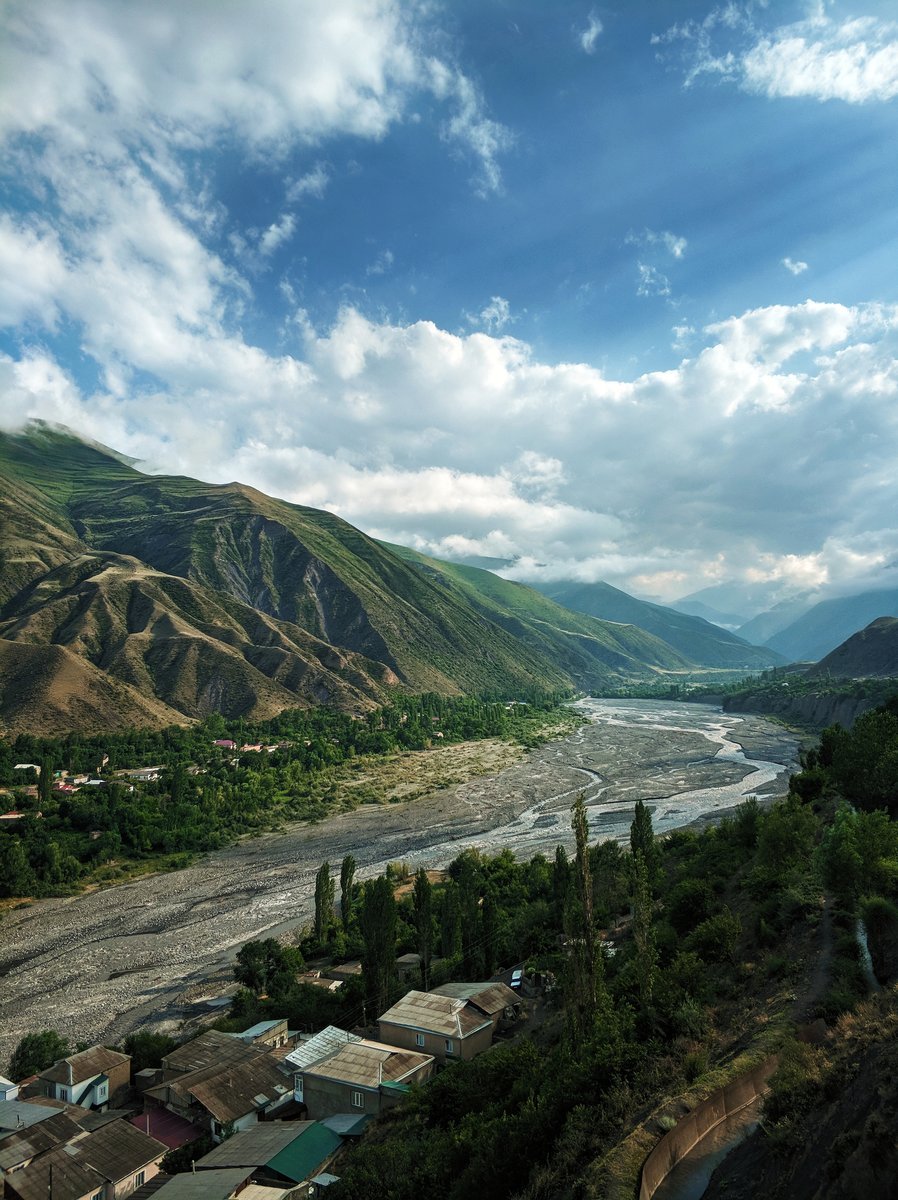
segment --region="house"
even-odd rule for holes
[[[223,749],[232,750],[232,751],[237,749],[237,743],[230,739],[217,739],[213,741],[213,745]]]
[[[61,1104],[57,1107],[39,1103],[37,1099],[28,1100],[11,1099],[0,1102],[0,1139],[4,1138],[8,1133],[25,1129],[47,1120],[57,1112],[61,1111],[66,1107]]]
[[[293,1071],[294,1079],[299,1074],[300,1078],[298,1090],[294,1087],[294,1095],[297,1103],[303,1103],[302,1072],[308,1067],[335,1053],[348,1043],[362,1041],[360,1037],[334,1026],[328,1026],[311,1037],[301,1037],[297,1045],[283,1060],[283,1068]]]
[[[59,1060],[37,1076],[40,1094],[85,1108],[103,1108],[127,1094],[130,1086],[130,1056],[99,1046],[94,1047]]]
[[[162,1107],[209,1132],[215,1141],[222,1141],[230,1132],[247,1129],[261,1119],[267,1119],[294,1099],[288,1076],[281,1070],[279,1052],[268,1052],[258,1046],[248,1046],[237,1039],[226,1038],[230,1046],[243,1052],[245,1058],[226,1058],[195,1070],[171,1074],[168,1070],[162,1083],[146,1089],[144,1098],[147,1108]],[[175,1052],[164,1061],[163,1066],[180,1052]]]
[[[522,1011],[522,1002],[519,994],[502,982],[483,982],[460,983],[452,982],[431,989],[432,994],[468,1000],[470,1004],[492,1020],[494,1030],[506,1028],[520,1019]]]
[[[362,975],[362,963],[358,960],[354,960],[348,962],[333,966],[322,972],[325,978],[345,982]]]
[[[48,1110],[47,1119],[19,1129],[0,1133],[0,1178],[4,1178],[10,1173],[25,1168],[36,1158],[48,1151],[66,1143],[84,1133],[80,1126],[64,1113]]]
[[[252,1182],[273,1187],[291,1187],[307,1182],[330,1163],[343,1144],[340,1136],[322,1124],[310,1120],[285,1123],[266,1123],[236,1134],[196,1161],[195,1170],[249,1168]]]
[[[235,1033],[227,1036],[239,1039],[245,1044],[264,1046],[273,1049],[285,1046],[290,1039],[286,1018],[260,1022],[241,1033]]]
[[[85,1196],[92,1200],[124,1200],[158,1172],[160,1161],[168,1151],[165,1146],[120,1120],[114,1120],[92,1132],[85,1132],[76,1126],[78,1132],[67,1141],[37,1155],[24,1167],[12,1171],[4,1177],[5,1194],[13,1200],[78,1200]]]
[[[163,1081],[210,1067],[221,1067],[245,1061],[254,1056],[255,1050],[239,1039],[217,1030],[210,1030],[182,1045],[161,1059]]]
[[[153,1200],[230,1200],[245,1189],[251,1173],[244,1167],[236,1168],[209,1170],[201,1172],[185,1172],[171,1177],[154,1193]],[[278,1200],[284,1193],[279,1190],[271,1190],[271,1200]]]
[[[396,1103],[412,1084],[426,1081],[433,1072],[434,1060],[432,1056],[365,1039],[353,1039],[331,1054],[304,1068],[295,1075],[295,1094],[297,1099],[305,1104],[310,1118],[319,1119],[345,1112],[374,1115]]]
[[[412,990],[378,1019],[379,1038],[398,1046],[420,1051],[431,1055],[440,1062],[457,1059],[469,1060],[490,1046],[493,1033],[493,1021],[466,999]]]
[[[19,1090],[18,1084],[0,1074],[0,1102],[7,1101],[12,1101],[17,1099]]]
[[[417,953],[407,953],[397,958],[396,963],[396,968],[399,979],[404,980],[411,978],[420,978],[421,970],[421,955]]]

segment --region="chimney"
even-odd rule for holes
[[[68,1082],[70,1086],[74,1083],[73,1075],[73,1071],[72,1064],[70,1059],[67,1060],[68,1074]]]

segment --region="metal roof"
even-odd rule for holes
[[[302,1041],[284,1058],[284,1062],[290,1064],[298,1070],[302,1070],[335,1052],[349,1042],[362,1040],[358,1036],[333,1026],[328,1026],[312,1037]]]
[[[256,1167],[264,1165],[304,1132],[313,1121],[298,1121],[288,1123],[270,1122],[261,1123],[231,1136],[197,1161],[197,1169],[205,1169],[225,1167]]]
[[[325,1165],[342,1146],[342,1141],[338,1134],[317,1122],[308,1124],[303,1132],[271,1160],[267,1165],[269,1169],[275,1171],[295,1183],[308,1179]]]
[[[51,1112],[48,1120],[5,1134],[0,1139],[0,1174],[20,1165],[42,1153],[66,1142],[82,1133],[82,1128],[65,1114]]]
[[[320,1123],[342,1137],[360,1137],[366,1127],[370,1122],[372,1118],[370,1114],[340,1113],[323,1119]]]
[[[432,1056],[411,1051],[368,1040],[360,1040],[345,1045],[334,1054],[306,1069],[304,1075],[312,1077],[319,1077],[369,1088],[376,1088],[388,1081],[402,1080],[434,1062]]]
[[[162,1059],[162,1066],[167,1078],[171,1071],[183,1074],[214,1066],[222,1067],[231,1063],[243,1062],[259,1053],[259,1048],[247,1045],[238,1037],[215,1030],[210,1030],[174,1050]]]
[[[504,983],[500,982],[473,982],[469,983],[451,982],[431,989],[432,994],[468,1000],[487,1015],[492,1016],[508,1007],[518,1007],[521,1003],[520,996]]]
[[[96,1046],[59,1060],[50,1067],[39,1073],[38,1078],[64,1085],[77,1084],[107,1073],[116,1067],[130,1063],[130,1057],[102,1046]]]
[[[167,1146],[142,1132],[126,1121],[116,1120],[89,1134],[77,1142],[72,1148],[77,1159],[93,1168],[106,1179],[116,1183],[137,1172],[151,1163],[159,1161],[167,1152]]]
[[[246,1168],[210,1170],[197,1172],[184,1172],[173,1177],[155,1193],[156,1200],[227,1200],[248,1178],[251,1172]],[[47,1200],[45,1195],[39,1200]]]
[[[88,1194],[93,1194],[104,1189],[105,1178],[86,1163],[77,1162],[62,1146],[45,1152],[27,1167],[9,1174],[5,1179],[6,1194],[16,1196],[23,1200],[45,1200],[52,1195],[52,1200],[78,1200]]]
[[[49,1119],[62,1109],[33,1102],[18,1100],[0,1101],[0,1138],[5,1132],[19,1130],[39,1123]]]
[[[145,1095],[169,1104],[172,1092],[188,1104],[191,1097],[223,1124],[280,1101],[292,1093],[292,1089],[275,1056],[256,1047],[247,1047],[238,1041],[231,1045],[242,1046],[249,1056],[242,1062],[219,1064],[172,1078],[146,1091]]]
[[[379,1018],[379,1022],[398,1025],[451,1038],[462,1038],[492,1023],[465,998],[457,998],[412,990]]]

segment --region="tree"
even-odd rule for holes
[[[636,971],[639,1000],[643,1014],[648,1013],[652,1003],[654,986],[658,964],[658,956],[652,924],[653,906],[652,893],[645,861],[641,851],[634,855],[634,878],[632,930],[636,954]]]
[[[388,1008],[395,977],[397,910],[392,885],[384,875],[365,883],[359,915],[359,925],[364,945],[362,968],[368,998],[374,1005],[377,1012],[381,1013]]]
[[[650,885],[654,887],[660,861],[660,857],[654,834],[651,813],[641,799],[636,802],[634,813],[634,818],[630,828],[630,838],[631,852],[635,858],[638,853],[642,854],[648,875]]]
[[[122,1050],[131,1057],[131,1066],[132,1076],[145,1069],[161,1067],[162,1058],[176,1049],[179,1043],[167,1035],[146,1030],[139,1030],[125,1037]]]
[[[567,853],[563,845],[559,844],[556,848],[556,852],[552,870],[552,892],[556,918],[559,924],[562,924],[571,878],[571,869]]]
[[[70,1053],[70,1046],[55,1030],[46,1030],[41,1032],[27,1034],[19,1041],[9,1061],[9,1076],[14,1081],[18,1081],[43,1071]]]
[[[238,953],[234,973],[236,981],[257,995],[272,995],[289,991],[295,981],[296,974],[304,965],[302,954],[297,948],[285,947],[274,938],[247,942]]]
[[[333,909],[335,894],[335,885],[330,873],[330,864],[326,861],[321,866],[316,876],[315,893],[314,930],[315,941],[320,945],[325,942],[333,920]]]
[[[47,757],[41,761],[38,782],[38,799],[41,806],[47,805],[52,797],[53,776],[54,777],[52,761]]]
[[[422,867],[416,873],[412,896],[417,945],[419,956],[423,989],[428,991],[433,945],[433,907],[432,888],[426,872]]]
[[[601,984],[601,961],[598,954],[593,915],[593,896],[588,839],[588,825],[584,795],[581,791],[572,806],[572,827],[575,835],[576,851],[573,872],[573,886],[569,889],[565,912],[565,931],[568,943],[568,994],[567,1001],[569,1034],[575,1045],[581,1044],[593,1029]]]
[[[459,950],[459,917],[458,889],[454,881],[450,881],[442,890],[440,913],[440,948],[442,956],[447,959],[455,957]]]
[[[340,900],[341,918],[344,929],[347,933],[352,913],[354,898],[354,878],[356,867],[356,860],[352,854],[348,854],[342,859],[340,877]]]
[[[482,936],[480,906],[481,897],[480,886],[481,880],[479,866],[476,858],[468,853],[464,853],[456,860],[457,870],[457,882],[460,920],[462,961],[461,967],[462,974],[468,979],[476,979],[480,972]]]

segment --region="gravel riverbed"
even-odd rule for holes
[[[568,810],[577,791],[586,791],[592,837],[626,837],[636,799],[651,801],[657,831],[712,819],[750,794],[784,793],[788,773],[797,768],[798,742],[793,734],[761,717],[724,714],[712,706],[658,702],[584,700],[579,705],[590,721],[571,735],[533,751],[504,770],[400,804],[366,806],[312,825],[298,824],[215,851],[188,868],[71,898],[44,900],[10,911],[0,926],[0,1070],[23,1033],[52,1027],[72,1041],[117,1043],[133,1029],[145,1026],[174,1032],[207,1010],[205,1000],[225,993],[231,983],[231,961],[241,945],[252,938],[285,934],[311,919],[315,873],[324,859],[337,866],[346,853],[356,856],[359,880],[382,872],[388,861],[405,860],[412,868],[444,866],[469,844],[491,853],[507,847],[523,858],[539,851],[552,855],[557,842],[572,843]]]

